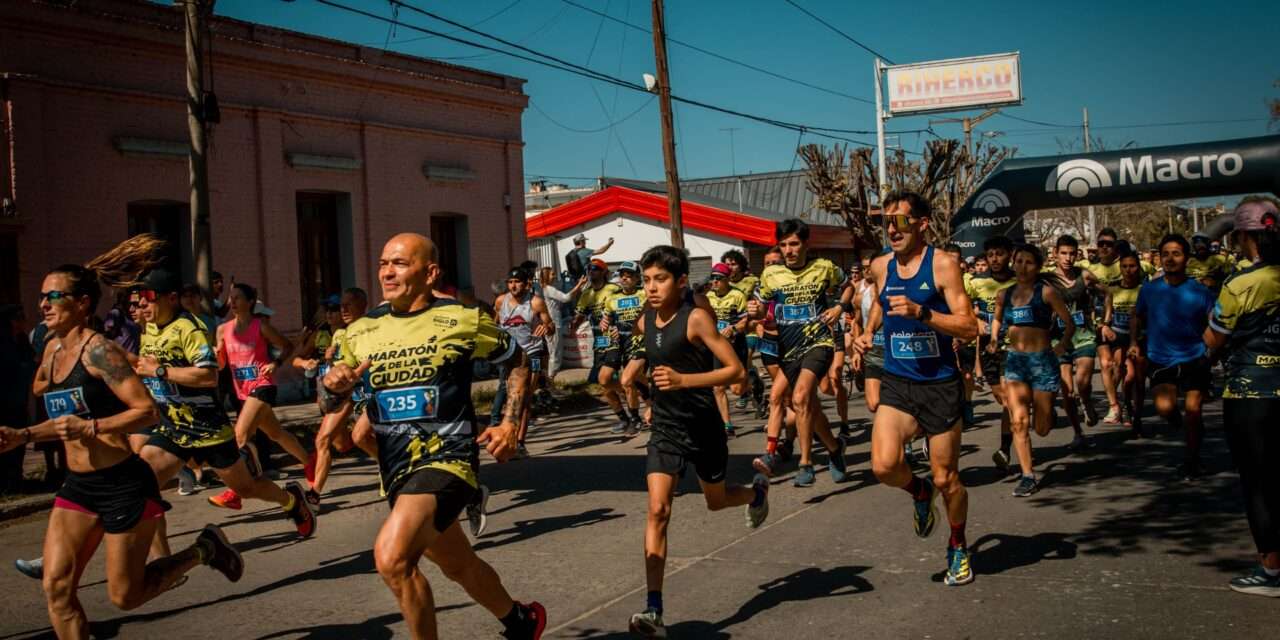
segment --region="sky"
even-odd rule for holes
[[[1142,147],[1267,135],[1267,100],[1280,97],[1280,56],[1264,34],[1280,21],[1280,1],[1074,2],[1070,3],[953,1],[871,2],[793,0],[798,5],[895,64],[1013,51],[1020,51],[1024,101],[977,126],[994,143],[1017,147],[1019,156],[1053,155],[1080,148],[1082,108],[1087,106],[1093,135],[1110,147]],[[490,44],[494,42],[402,8],[397,27],[310,0],[217,0],[217,14],[434,59],[523,78],[530,105],[523,117],[526,180],[544,176],[573,186],[602,175],[657,180],[663,177],[659,108],[653,96],[423,34],[411,25]],[[783,0],[666,0],[666,24],[672,93],[728,109],[814,127],[875,131],[873,55]],[[652,36],[574,6],[570,2],[645,28],[651,26],[650,1],[637,0],[405,0],[468,27],[636,84],[654,69]],[[682,179],[801,168],[794,152],[798,142],[832,144],[836,141],[678,103],[675,108],[677,155]],[[890,118],[889,131],[932,128],[939,136],[961,138],[959,125],[929,122],[978,112]],[[389,18],[395,16],[387,0],[332,0]],[[909,133],[889,137],[888,143],[918,152],[929,134]],[[749,70],[674,42],[685,43],[765,71]],[[874,146],[875,134],[839,134]]]

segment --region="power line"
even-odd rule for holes
[[[790,5],[845,39],[866,51],[890,64],[895,64],[892,60],[864,44],[808,10],[802,7],[792,0],[784,0]]]
[[[873,105],[873,100],[852,95],[810,83],[759,67],[674,38],[668,37],[669,42],[731,64],[757,72],[771,77],[826,93],[863,103]],[[597,10],[580,4],[571,0],[561,0],[566,4],[586,12],[594,14],[621,25],[648,34],[652,34],[650,29],[605,14]]]
[[[628,120],[638,114],[651,104],[656,95],[652,97],[626,116],[600,127],[592,129],[582,129],[569,126],[562,123],[540,108],[531,97],[529,101],[530,106],[550,122],[561,128],[571,132],[587,134],[597,133],[606,131]]]
[[[473,27],[479,26],[496,18],[523,2],[523,0],[515,0],[493,13],[469,25]],[[430,39],[436,36],[426,35],[417,38],[413,38],[397,42],[397,44],[405,44]],[[362,43],[367,46],[377,45],[377,41],[376,42]],[[454,31],[449,34],[456,33],[459,31]]]
[[[1258,122],[1268,121],[1270,118],[1238,118],[1236,119],[1198,120],[1117,125],[1091,126],[1090,130],[1119,129],[1158,128],[1171,127]],[[1056,127],[1044,129],[1019,129],[1005,130],[1006,134],[1024,134],[1047,133],[1063,129],[1079,129],[1080,125]]]
[[[1078,124],[1066,125],[1050,123],[1023,118],[1003,111],[999,111],[998,115],[1015,120],[1031,124],[1034,124],[1047,127],[1065,129],[1073,129],[1082,127]]]

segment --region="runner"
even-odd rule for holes
[[[963,419],[965,428],[976,425],[975,407],[972,400],[973,394],[976,389],[976,377],[980,370],[976,345],[959,340],[952,340],[956,353],[957,364],[964,382],[964,402]],[[943,251],[953,256],[957,261],[962,271],[962,282],[966,292],[970,291],[973,275],[967,270],[960,246],[952,241],[943,246]]]
[[[455,520],[478,489],[471,460],[481,443],[500,462],[516,451],[518,418],[527,405],[528,364],[517,343],[480,309],[433,296],[432,289],[440,275],[435,245],[422,235],[406,233],[393,236],[385,245],[379,262],[379,278],[384,299],[390,303],[353,323],[342,338],[341,358],[322,380],[321,389],[326,413],[334,413],[350,402],[353,388],[363,382],[372,394],[367,413],[377,438],[380,478],[391,510],[374,543],[374,558],[378,572],[394,594],[413,638],[437,638],[435,607],[431,589],[417,563],[424,556],[438,565],[445,576],[461,585],[472,598],[501,621],[508,639],[539,639],[547,625],[545,609],[535,601],[527,605],[512,601],[493,568],[477,556]],[[508,396],[502,424],[487,428],[476,437],[471,397],[472,359],[508,364]]]
[[[617,271],[620,287],[605,298],[599,330],[608,343],[601,355],[598,381],[601,386],[625,400],[625,405],[629,412],[628,419],[612,428],[611,433],[623,435],[628,439],[637,435],[644,421],[639,412],[639,393],[634,385],[622,385],[617,378],[629,359],[629,353],[632,348],[632,334],[633,324],[643,311],[645,304],[645,292],[637,288],[640,281],[639,267],[634,261],[627,261],[620,264]]]
[[[977,339],[977,327],[955,258],[928,246],[924,237],[931,218],[929,203],[914,192],[892,193],[883,199],[887,231],[893,253],[875,259],[870,270],[880,289],[877,305],[872,308],[871,326],[881,326],[887,346],[879,407],[874,418],[872,438],[872,470],[882,483],[908,491],[914,502],[914,529],[917,537],[929,537],[936,521],[934,498],[943,495],[951,530],[947,548],[945,584],[953,587],[974,581],[964,534],[969,500],[960,478],[958,464],[961,445],[963,386],[955,366],[952,338]],[[931,477],[915,477],[903,456],[903,447],[922,429],[930,442]],[[864,352],[871,347],[871,336],[864,334],[855,344]]]
[[[233,386],[241,405],[234,428],[237,447],[245,449],[259,429],[302,464],[308,483],[314,481],[315,461],[293,434],[282,427],[273,411],[278,395],[273,373],[288,359],[292,344],[265,320],[253,314],[257,298],[256,288],[239,281],[233,285],[228,301],[232,317],[218,328],[216,349],[219,364],[232,370]],[[234,489],[228,488],[221,495],[208,497],[209,504],[237,511],[242,508],[242,501]],[[273,359],[268,353],[273,346],[281,353]],[[310,485],[306,494],[319,496]]]
[[[323,415],[315,440],[315,466],[314,479],[306,495],[308,502],[314,506],[318,506],[332,465],[332,448],[344,454],[354,446],[358,446],[372,457],[376,457],[376,448],[370,437],[356,438],[348,431],[350,418],[353,413],[363,414],[364,404],[367,398],[362,384],[353,390],[353,403],[343,412]],[[343,292],[340,301],[340,327],[334,331],[333,343],[325,354],[324,363],[319,365],[318,377],[323,378],[334,361],[341,360],[341,345],[347,326],[365,315],[368,305],[368,294],[362,288],[352,287]]]
[[[1119,255],[1116,251],[1118,236],[1114,229],[1108,227],[1102,229],[1096,236],[1098,260],[1089,262],[1086,268],[1103,287],[1113,287],[1121,280]],[[1097,351],[1102,380],[1109,407],[1103,421],[1109,424],[1121,423],[1120,407],[1116,389],[1120,379],[1119,374],[1120,360],[1125,356],[1113,350],[1109,344],[1098,344]],[[1095,299],[1095,314],[1100,314],[1102,301]]]
[[[1034,416],[1034,431],[1041,437],[1047,436],[1054,424],[1053,399],[1061,384],[1058,363],[1076,333],[1076,325],[1056,286],[1060,283],[1055,274],[1041,272],[1045,261],[1038,249],[1030,245],[1016,245],[1013,252],[1013,268],[1018,283],[1004,290],[997,300],[992,322],[992,335],[1007,335],[1008,343],[1001,383],[1004,389],[1021,475],[1013,491],[1014,497],[1027,497],[1038,491],[1038,481],[1033,468],[1032,449],[1029,431]],[[1055,315],[1064,328],[1062,338],[1051,347]],[[994,354],[997,345],[993,342],[988,345],[988,354]]]
[[[742,361],[747,369],[747,388],[750,392],[750,400],[756,404],[756,418],[764,418],[767,407],[763,398],[764,385],[753,363],[755,353],[758,349],[759,338],[755,328],[756,322],[748,318],[745,330],[746,356]],[[724,253],[720,258],[721,262],[730,267],[731,271],[728,279],[731,286],[742,293],[746,300],[750,300],[755,294],[759,284],[759,278],[752,274],[745,254],[735,248]],[[737,399],[737,408],[744,410],[748,407],[748,396],[744,393]]]
[[[1000,446],[992,455],[992,459],[998,469],[1010,472],[1011,450],[1013,440],[1010,415],[1007,405],[1007,398],[1001,381],[1005,359],[1004,336],[994,336],[991,331],[997,297],[1005,289],[1016,284],[1015,274],[1009,269],[1012,247],[1011,239],[1003,236],[995,236],[984,240],[984,250],[988,271],[985,275],[975,275],[966,291],[976,311],[979,330],[975,355],[975,365],[981,373],[981,381],[990,386],[992,397],[1001,408],[1001,426]]]
[[[582,321],[589,321],[592,329],[593,367],[588,376],[588,380],[599,380],[600,369],[604,366],[607,352],[612,343],[610,336],[601,331],[602,321],[605,316],[605,304],[609,297],[620,290],[618,285],[608,282],[608,267],[602,260],[596,259],[591,261],[588,271],[590,285],[582,291],[576,304],[576,313],[570,327],[577,327]],[[619,423],[611,429],[611,433],[622,434],[631,428],[637,417],[628,414],[617,392],[611,387],[604,387],[603,398],[618,417]]]
[[[771,379],[768,418],[766,426],[766,445],[764,454],[753,460],[753,467],[759,472],[769,477],[776,475],[779,466],[792,458],[795,430],[795,413],[789,410],[790,402],[789,385],[782,374],[779,354],[778,331],[773,312],[774,304],[770,303],[764,319],[757,322],[760,337],[759,348],[762,363]],[[764,268],[785,264],[781,250],[775,246],[767,250],[764,256]],[[784,428],[788,436],[783,438]]]
[[[100,282],[112,287],[127,287],[153,260],[163,242],[148,234],[132,238],[85,265],[63,265],[48,273],[43,282],[39,299],[44,322],[51,332],[32,389],[41,398],[49,419],[25,430],[0,427],[0,453],[36,441],[62,441],[67,449],[69,473],[55,497],[44,544],[42,569],[49,619],[59,638],[89,638],[89,621],[77,595],[84,567],[102,542],[106,542],[106,582],[110,602],[122,610],[133,610],[177,584],[194,567],[203,564],[213,567],[235,583],[243,572],[242,558],[216,525],[207,525],[188,549],[148,562],[148,552],[164,512],[155,473],[130,447],[127,434],[155,423],[157,412],[122,348],[89,327],[102,293]]]
[[[1136,307],[1143,276],[1138,255],[1134,253],[1128,253],[1119,259],[1122,277],[1120,283],[1107,289],[1102,326],[1099,332],[1103,343],[1108,345],[1118,354],[1124,354],[1119,363],[1118,378],[1122,386],[1121,422],[1130,429],[1131,436],[1139,438],[1144,437],[1141,418],[1141,410],[1144,400],[1144,365],[1141,358],[1129,353],[1129,347],[1134,343],[1130,333],[1131,320]]]
[[[844,383],[844,374],[846,359],[846,346],[849,333],[846,324],[847,313],[843,308],[837,317],[827,328],[832,333],[833,349],[833,357],[828,369],[818,382],[819,393],[834,397],[838,416],[840,420],[838,433],[842,437],[848,435],[849,426],[847,390]],[[852,299],[852,293],[846,296],[842,292],[847,288],[852,292],[852,286],[843,272],[837,266],[841,299]]]
[[[507,291],[495,300],[495,320],[517,343],[524,352],[531,373],[541,372],[545,364],[546,354],[545,336],[555,331],[555,326],[542,297],[534,294],[532,283],[532,272],[517,267],[510,270],[506,281]],[[527,458],[529,454],[525,443],[530,415],[526,405],[517,422],[517,458]],[[499,366],[499,378],[507,378],[509,373]],[[495,405],[505,399],[495,398]],[[495,419],[492,424],[499,423]]]
[[[1210,238],[1206,235],[1197,233],[1191,238],[1192,253],[1187,262],[1186,272],[1188,277],[1199,282],[1214,292],[1218,291],[1226,278],[1230,275],[1233,269],[1230,261],[1220,254],[1211,250]]]
[[[714,317],[688,300],[684,294],[688,284],[688,256],[684,250],[660,245],[646,251],[641,260],[648,305],[634,330],[643,337],[644,360],[636,359],[627,366],[638,369],[647,361],[653,383],[653,429],[647,449],[648,512],[644,540],[647,593],[645,610],[630,617],[629,631],[650,638],[665,638],[662,594],[667,548],[667,536],[676,484],[691,465],[696,473],[709,511],[745,505],[748,528],[758,528],[768,516],[768,480],[757,473],[752,486],[729,486],[726,482],[728,447],[724,426],[720,421],[713,388],[726,386],[745,377],[733,347],[716,328]]]
[[[317,393],[313,383],[319,375],[319,366],[325,363],[325,354],[332,345],[334,331],[344,326],[341,319],[341,299],[337,296],[330,296],[325,299],[304,333],[291,364],[303,371],[310,393]]]
[[[1080,408],[1083,407],[1084,416],[1090,427],[1100,422],[1091,398],[1094,363],[1097,353],[1097,337],[1094,329],[1095,305],[1091,299],[1097,290],[1105,291],[1090,272],[1075,266],[1076,257],[1079,253],[1079,243],[1072,235],[1062,235],[1056,240],[1054,256],[1054,272],[1062,286],[1061,293],[1075,328],[1072,339],[1060,358],[1061,391],[1065,408],[1075,435],[1069,448],[1077,450],[1092,446],[1081,426]],[[1055,340],[1065,343],[1065,325],[1059,321],[1054,332]]]
[[[710,287],[706,295],[714,311],[717,330],[724,339],[728,341],[739,361],[746,370],[751,368],[746,366],[749,359],[744,335],[748,321],[746,314],[747,297],[741,290],[732,286],[729,279],[733,269],[723,262],[713,266],[709,277]],[[731,438],[736,436],[736,430],[732,422],[729,409],[726,386],[716,386],[712,389],[726,434]],[[746,397],[747,385],[745,378],[743,382],[729,385],[735,394]],[[719,361],[722,366],[727,363]]]
[[[845,288],[840,299],[833,304],[832,293],[843,281],[837,267],[826,259],[809,259],[807,255],[809,234],[808,224],[793,217],[778,223],[775,232],[784,260],[784,265],[770,266],[764,270],[756,297],[748,303],[748,313],[757,320],[763,319],[766,310],[762,302],[774,302],[774,318],[778,325],[782,372],[791,390],[791,405],[797,416],[797,436],[800,452],[799,469],[793,482],[796,487],[811,487],[816,479],[811,457],[812,439],[815,434],[827,449],[832,480],[838,483],[848,479],[844,456],[845,444],[833,435],[817,396],[818,378],[827,375],[833,356],[834,344],[829,326],[843,310],[852,309],[849,301],[852,291]]]
[[[879,326],[871,326],[872,308],[878,295],[878,288],[874,278],[874,274],[870,268],[871,261],[867,260],[863,270],[865,275],[862,288],[858,293],[859,306],[857,310],[862,327],[861,335],[865,334],[870,335],[870,347],[858,353],[864,384],[864,399],[869,412],[874,415],[879,406],[880,391],[884,362],[884,336]]]
[[[1203,475],[1199,454],[1203,437],[1202,400],[1211,383],[1210,367],[1202,337],[1208,325],[1208,317],[1214,305],[1214,296],[1204,285],[1187,277],[1186,266],[1191,247],[1183,236],[1169,233],[1159,243],[1164,274],[1161,278],[1144,284],[1140,290],[1130,327],[1131,336],[1145,335],[1145,359],[1157,413],[1173,427],[1185,427],[1185,448],[1183,462],[1176,473],[1185,480],[1193,480]],[[1128,354],[1134,358],[1144,357],[1138,344],[1130,344]],[[1184,399],[1183,414],[1179,413],[1176,402],[1180,392]]]
[[[248,466],[252,454],[237,449],[235,432],[217,398],[217,361],[215,351],[206,340],[206,332],[194,317],[182,311],[177,300],[181,282],[175,273],[155,268],[140,283],[141,309],[147,324],[141,339],[140,354],[133,366],[159,407],[160,420],[140,454],[156,473],[159,486],[165,486],[188,460],[209,464],[224,484],[242,498],[253,498],[279,504],[293,522],[299,535],[309,537],[315,533],[316,520],[299,485],[293,481],[283,489]],[[157,555],[169,555],[164,523],[162,519],[152,548]]]
[[[1280,457],[1280,355],[1280,228],[1277,223],[1280,212],[1273,201],[1248,198],[1234,210],[1233,240],[1252,265],[1226,281],[1219,296],[1204,339],[1212,353],[1222,353],[1227,376],[1223,396],[1223,424],[1233,459],[1240,476],[1249,525],[1261,562],[1248,574],[1232,579],[1228,585],[1237,592],[1280,598],[1280,467],[1276,464]]]

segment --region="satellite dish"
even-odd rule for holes
[[[642,75],[646,91],[652,92],[656,92],[656,88],[657,84],[656,79],[653,75],[646,73]]]

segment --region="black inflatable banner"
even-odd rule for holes
[[[1074,155],[1011,159],[1002,162],[952,218],[952,240],[960,245],[965,255],[979,254],[984,240],[994,235],[1006,235],[1019,242],[1025,238],[1023,219],[1028,210],[1264,192],[1280,193],[1280,135],[1224,141]]]

